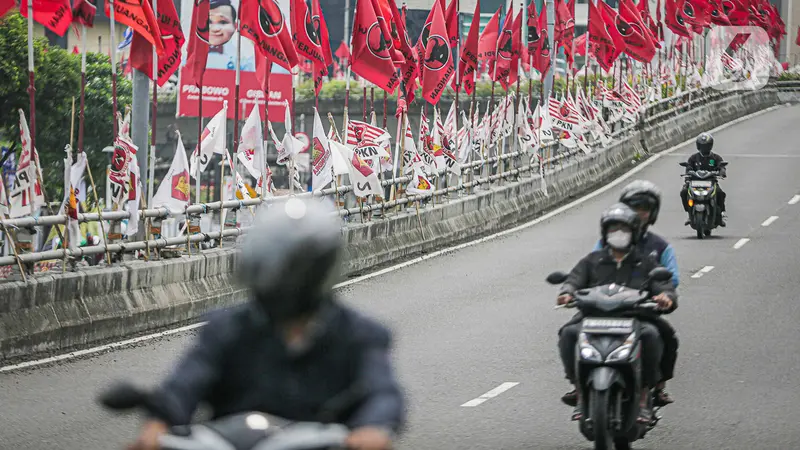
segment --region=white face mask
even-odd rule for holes
[[[632,236],[631,232],[620,230],[609,233],[606,238],[608,245],[615,249],[621,250],[625,249],[630,245]]]

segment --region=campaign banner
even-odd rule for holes
[[[238,34],[236,24],[240,0],[211,0],[209,8],[209,29],[208,33],[209,51],[208,59],[203,77],[203,101],[202,115],[206,118],[212,117],[221,110],[224,100],[228,101],[227,117],[233,120],[235,111],[236,62]],[[280,66],[273,64],[270,78],[268,99],[258,82],[255,71],[255,54],[253,42],[243,36],[241,40],[240,57],[239,118],[243,121],[255,105],[263,118],[268,100],[269,106],[268,115],[270,122],[283,122],[287,99],[291,104],[292,86],[292,78],[290,73]],[[199,117],[200,90],[197,86],[184,84],[179,75],[176,117]],[[181,0],[181,22],[183,30],[191,30],[194,0]],[[287,26],[291,25],[288,0],[277,0]],[[182,67],[186,61],[189,38],[187,33],[186,43],[182,50]]]

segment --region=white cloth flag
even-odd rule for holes
[[[156,193],[153,199],[153,206],[156,208],[164,206],[174,212],[183,212],[190,201],[189,166],[187,159],[186,152],[179,132],[178,135],[178,145],[171,165],[168,171],[162,180]]]
[[[38,155],[35,148],[32,148],[30,134],[24,113],[20,108],[20,133],[22,148],[13,185],[9,192],[10,210],[10,217],[15,218],[34,214],[39,208],[45,204],[42,190],[38,177]]]
[[[254,106],[242,129],[237,158],[253,178],[257,180],[262,177],[266,162],[262,129],[262,124],[258,107]]]
[[[376,173],[371,168],[369,164],[356,153],[347,146],[334,143],[333,147],[337,150],[342,153],[342,157],[348,162],[350,179],[353,187],[354,194],[359,197],[366,197],[369,195],[383,195],[381,183]]]
[[[192,152],[190,170],[192,177],[196,178],[205,170],[209,163],[213,153],[223,154],[226,144],[227,105],[227,101],[225,101],[222,109],[213,117],[204,130],[200,139],[200,143],[196,149]]]
[[[313,137],[311,152],[312,178],[312,191],[316,191],[324,188],[333,181],[333,155],[319,115],[315,107]]]

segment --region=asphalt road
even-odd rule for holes
[[[796,299],[800,243],[800,179],[800,106],[767,113],[717,133],[715,149],[729,162],[729,178],[722,183],[728,195],[729,225],[700,242],[688,226],[679,202],[680,172],[677,162],[689,156],[692,146],[663,157],[635,176],[654,181],[665,190],[665,201],[656,230],[675,245],[681,272],[681,306],[670,318],[679,331],[681,346],[676,377],[668,387],[678,402],[662,410],[664,420],[636,449],[800,449],[800,431],[796,417],[800,410],[800,361],[796,347],[800,306]],[[571,410],[558,400],[567,387],[556,352],[556,330],[572,313],[553,309],[556,289],[542,281],[551,270],[571,268],[597,240],[599,213],[617,198],[619,187],[530,228],[358,283],[342,290],[347,300],[391,324],[397,337],[396,360],[410,399],[410,427],[399,448],[408,449],[591,449],[568,417]],[[93,357],[17,372],[0,374],[0,448],[87,450],[118,448],[135,434],[136,419],[113,417],[99,410],[91,400],[98,389],[117,377],[129,377],[144,384],[157,381],[194,333],[186,332]],[[475,407],[460,406],[507,382],[519,383]],[[706,266],[714,266],[698,278],[691,277]]]

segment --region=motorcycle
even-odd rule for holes
[[[576,387],[582,400],[582,417],[579,422],[579,429],[586,439],[595,442],[595,450],[629,450],[631,442],[641,439],[662,419],[657,413],[660,408],[653,409],[653,391],[648,397],[648,407],[654,412],[649,424],[638,424],[637,419],[640,412],[640,394],[642,387],[642,375],[641,342],[639,334],[639,320],[630,317],[633,313],[657,307],[648,291],[631,289],[620,285],[610,284],[577,291],[570,303],[555,308],[576,307],[584,314],[576,350]],[[670,270],[660,267],[648,273],[649,280],[668,281],[672,276]],[[555,272],[547,276],[547,282],[554,285],[563,284],[567,278],[567,273]]]
[[[244,412],[201,423],[172,427],[169,432],[158,439],[161,450],[306,450],[345,449],[344,443],[350,431],[342,424],[327,424],[316,422],[295,422],[259,412]],[[122,412],[138,409],[158,417],[165,417],[151,393],[139,389],[129,383],[119,383],[102,393],[99,398],[101,405],[107,409]]]
[[[693,170],[688,170],[683,176],[688,186],[688,204],[691,209],[690,220],[691,227],[696,230],[698,239],[703,239],[711,235],[712,230],[720,225],[720,212],[716,199],[719,171]],[[688,163],[684,162],[679,162],[680,166],[688,168]],[[727,162],[720,162],[720,168],[726,167]]]

